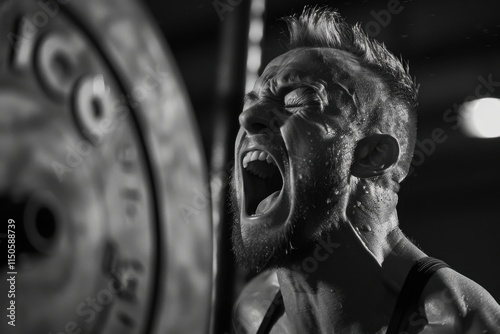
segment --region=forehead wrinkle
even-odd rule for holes
[[[323,80],[314,80],[310,75],[299,68],[299,64],[296,66],[291,67],[289,66],[273,66],[268,74],[264,76],[262,82],[259,86],[259,93],[267,89],[271,89],[271,91],[276,92],[280,87],[285,86],[291,85],[310,84],[317,82],[324,84]],[[275,67],[278,70],[274,70]],[[290,62],[289,64],[294,64]]]
[[[261,76],[257,82],[259,83],[260,87],[267,85],[268,82],[271,78],[273,76],[276,74],[277,70],[280,67],[277,65],[273,65],[275,66],[266,67],[265,71],[264,72]]]
[[[297,83],[306,82],[304,83],[309,83],[313,81],[303,70],[299,69],[299,66],[295,66],[297,67],[282,67],[280,71],[274,76],[270,79],[270,83],[276,85],[290,84]],[[288,65],[292,64],[291,66],[295,63],[289,63]]]
[[[282,74],[282,72],[289,71],[294,71],[298,74],[298,78],[303,82],[308,79],[308,73],[302,69],[303,65],[304,64],[300,64],[297,58],[302,55],[310,52],[310,48],[300,48],[291,50],[286,53],[279,56],[274,59],[268,64],[263,73],[257,81],[256,85],[258,82],[260,87],[268,87],[270,80],[275,80],[275,76],[276,77]],[[308,83],[312,82],[312,80],[307,80]],[[290,69],[290,64],[292,66]]]

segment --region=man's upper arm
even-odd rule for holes
[[[445,327],[456,333],[480,334],[483,333],[500,333],[500,307],[491,295],[483,288],[475,282],[451,269],[443,269],[433,276],[424,290],[422,295],[424,304],[426,317],[428,322],[431,327],[437,327],[441,324],[446,333]]]
[[[474,296],[470,302],[470,307],[464,321],[463,327],[465,333],[500,333],[500,306],[489,293],[475,282],[471,281],[472,283],[467,288],[471,289],[469,295]]]

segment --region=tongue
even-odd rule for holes
[[[256,210],[255,215],[259,215],[263,214],[269,210],[272,206],[276,200],[280,192],[281,191],[276,191],[261,201],[258,206]]]

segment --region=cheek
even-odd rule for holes
[[[326,128],[323,123],[307,121],[297,115],[287,121],[282,130],[285,142],[286,142],[288,151],[300,157],[305,158],[313,156],[319,152],[323,152],[329,147],[332,140],[331,134],[326,131]]]
[[[355,144],[353,131],[350,126],[346,126],[342,127],[329,119],[324,117],[313,120],[308,120],[298,117],[290,118],[283,129],[283,134],[287,147],[288,152],[295,181],[303,180],[317,184],[322,183],[331,186],[332,182],[337,184],[348,179]]]
[[[351,136],[347,135],[342,135],[337,139],[333,143],[332,161],[336,167],[336,176],[341,180],[348,181],[350,174],[350,170],[352,162],[355,144],[354,140]]]

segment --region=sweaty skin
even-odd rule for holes
[[[391,99],[386,85],[377,76],[361,66],[353,56],[345,52],[329,48],[302,48],[292,50],[274,59],[267,67],[246,100],[240,119],[241,128],[235,144],[234,206],[235,222],[233,237],[235,252],[240,262],[257,269],[267,269],[248,284],[235,305],[233,322],[236,333],[256,333],[277,290],[282,291],[285,311],[273,324],[271,333],[385,333],[403,283],[414,262],[426,255],[408,240],[399,229],[396,209],[399,180],[392,178],[390,173],[399,159],[398,142],[393,138],[392,129],[372,129],[369,136],[361,130],[364,121],[376,107],[396,111],[403,106]],[[500,333],[500,308],[491,295],[476,283],[447,267],[434,274],[422,292],[419,302],[420,308],[412,321],[420,321],[423,329],[420,333]],[[267,153],[276,165],[282,178],[282,188],[255,210],[256,204],[249,204],[260,190],[246,175],[247,154],[256,150]]]

